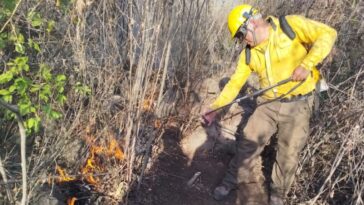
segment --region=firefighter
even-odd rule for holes
[[[245,43],[246,47],[241,53],[236,70],[218,97],[206,110],[202,116],[206,125],[210,125],[215,119],[217,112],[209,112],[225,105],[234,100],[252,72],[258,73],[261,88],[270,87],[278,82],[291,77],[292,81],[268,91],[261,95],[257,100],[259,105],[254,112],[241,132],[243,136],[237,136],[236,154],[230,163],[229,168],[220,186],[216,187],[213,194],[216,200],[220,200],[226,197],[235,188],[244,189],[258,183],[251,174],[254,163],[271,137],[276,133],[277,138],[276,159],[274,163],[271,178],[269,204],[282,205],[293,181],[298,164],[300,153],[306,143],[309,132],[309,122],[313,107],[314,95],[316,85],[320,79],[320,74],[316,66],[330,53],[338,33],[331,27],[322,23],[297,15],[290,15],[277,18],[269,15],[265,20],[257,9],[246,4],[234,7],[228,17],[228,27],[232,37],[241,43]],[[244,200],[246,204],[256,204],[253,194],[250,190],[252,196]]]

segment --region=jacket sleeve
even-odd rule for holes
[[[328,55],[332,48],[334,44],[337,37],[337,33],[336,30],[329,26],[319,22],[300,16],[296,15],[286,16],[287,21],[294,31],[301,42],[310,45],[311,47],[307,55],[300,65],[309,70],[312,70],[312,68],[324,60],[324,58]]]
[[[211,109],[215,109],[223,106],[233,101],[237,96],[239,92],[242,87],[246,82],[248,78],[251,73],[251,69],[250,68],[245,62],[245,52],[243,51],[240,56],[239,59],[237,67],[234,73],[231,77],[229,81],[224,88],[218,97],[210,106]]]

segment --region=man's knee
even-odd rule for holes
[[[240,156],[241,157],[245,158],[249,158],[251,156],[255,154],[260,146],[258,142],[247,138],[243,136],[242,138],[238,139],[237,140],[237,151]]]

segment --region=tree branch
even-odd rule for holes
[[[10,189],[7,183],[8,183],[8,182],[4,166],[3,165],[1,157],[0,160],[0,173],[2,177],[4,182],[6,183],[5,186],[7,194],[8,197],[10,202],[13,203],[13,198],[11,194]]]
[[[11,111],[16,114],[16,118],[17,118],[20,135],[21,141],[21,157],[22,177],[22,196],[21,205],[26,205],[27,203],[27,180],[26,161],[26,136],[24,124],[18,108],[16,105],[12,105],[7,103],[1,99],[0,100],[0,105]]]
[[[22,0],[19,0],[19,1],[16,5],[11,15],[8,20],[7,20],[3,26],[0,31],[0,33],[3,32],[3,31],[14,15]]]
[[[4,100],[0,99],[0,105],[13,112],[16,114],[19,114],[20,113],[18,107],[16,105],[12,105],[5,102]]]

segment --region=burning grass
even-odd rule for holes
[[[88,192],[105,193],[105,188],[103,185],[103,180],[107,178],[107,175],[113,174],[109,172],[108,168],[111,162],[111,166],[120,166],[120,165],[124,159],[124,153],[116,140],[116,139],[109,137],[109,140],[106,141],[104,146],[99,145],[89,136],[86,138],[89,144],[90,142],[88,157],[85,162],[78,175],[70,176],[58,165],[56,165],[56,170],[59,176],[55,182],[59,186],[64,188],[67,183],[67,187],[71,188],[66,192],[71,194],[71,196],[66,196],[68,205],[77,204],[81,204],[86,203],[79,200],[79,196],[88,196],[91,194]],[[51,180],[49,184],[53,183]]]

